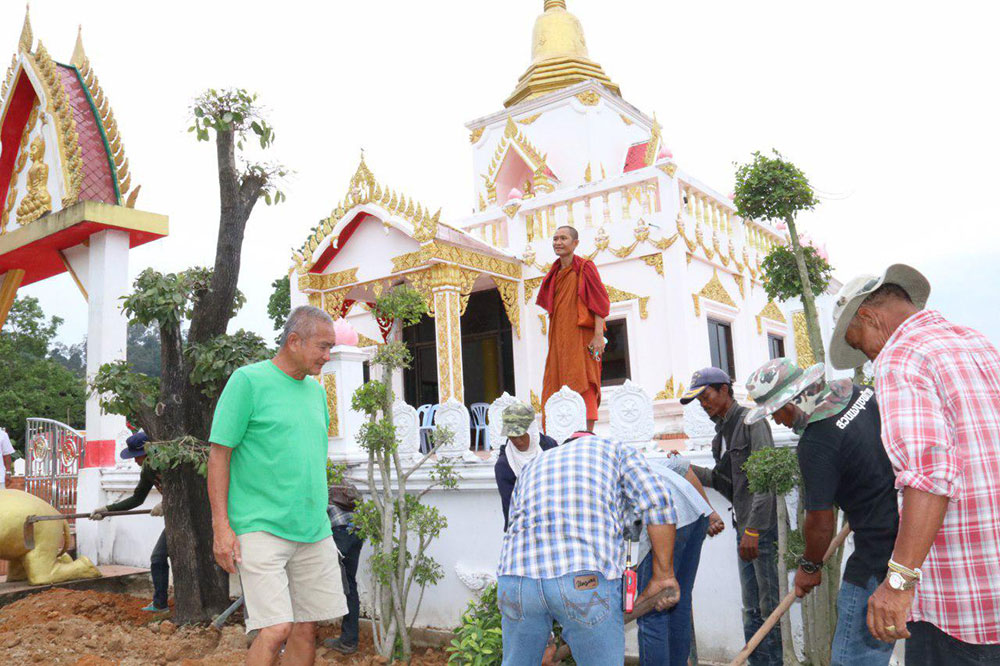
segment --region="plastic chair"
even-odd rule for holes
[[[472,426],[474,431],[474,449],[480,450],[480,437],[482,436],[485,441],[482,450],[486,450],[490,448],[489,438],[487,430],[487,415],[489,407],[487,403],[480,402],[471,405]]]
[[[419,425],[420,449],[422,453],[428,453],[431,449],[431,444],[427,435],[436,428],[433,423],[437,408],[437,404],[426,404],[419,407],[417,411]]]

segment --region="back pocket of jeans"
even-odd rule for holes
[[[620,602],[614,591],[621,587],[607,581],[598,573],[592,572],[573,576],[565,576],[559,579],[559,588],[566,615],[571,620],[583,626],[592,627],[600,624],[606,620],[610,614],[613,604]],[[575,579],[587,579],[585,584],[575,584]],[[589,583],[591,577],[598,583],[593,588]]]
[[[523,617],[523,612],[521,600],[521,590],[522,578],[518,576],[501,576],[498,580],[497,596],[499,609],[504,618],[514,621],[520,621]]]

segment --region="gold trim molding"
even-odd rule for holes
[[[812,347],[810,343],[805,314],[804,311],[798,311],[792,314],[792,320],[797,357],[797,363],[802,368],[808,368],[815,364],[815,355]]]

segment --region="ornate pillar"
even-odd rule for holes
[[[366,417],[362,413],[351,410],[351,400],[355,392],[363,384],[363,365],[369,355],[356,347],[338,345],[331,349],[330,360],[324,365],[321,376],[321,381],[326,391],[328,408],[330,416],[330,427],[328,432],[329,444],[328,454],[331,459],[340,462],[354,463],[367,459],[367,453],[357,444],[357,436]]]
[[[462,309],[462,270],[454,266],[439,264],[431,267],[429,285],[433,299],[433,306],[435,322],[438,371],[439,403],[443,403],[452,398],[464,404],[462,352],[460,318]]]

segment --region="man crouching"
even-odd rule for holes
[[[335,340],[332,318],[317,307],[303,306],[293,309],[284,328],[279,351],[273,359],[242,367],[231,375],[216,408],[210,436],[211,448],[208,466],[208,489],[212,509],[215,559],[225,571],[240,574],[247,610],[246,631],[261,629],[248,651],[247,665],[274,665],[284,643],[283,665],[311,666],[315,659],[316,622],[342,617],[347,611],[336,550],[327,513],[326,469],[329,416],[324,388],[308,375],[320,374]]]
[[[502,616],[503,666],[536,666],[542,661],[554,619],[563,627],[563,636],[579,666],[611,666],[624,663],[624,616],[622,606],[622,580],[624,555],[623,528],[631,520],[631,505],[646,518],[653,556],[651,579],[638,601],[655,597],[666,590],[675,592],[657,600],[656,610],[666,610],[679,600],[679,587],[672,568],[676,517],[670,489],[648,466],[639,452],[625,444],[586,435],[545,452],[524,469],[514,488],[510,511],[510,525],[503,542],[498,569],[498,603]]]

